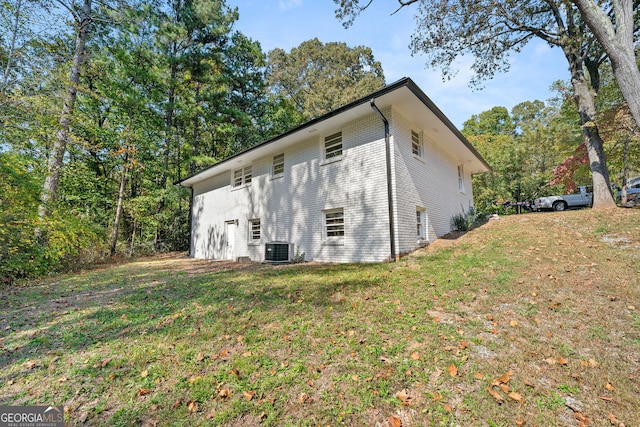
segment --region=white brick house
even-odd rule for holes
[[[273,251],[272,242],[287,242],[288,258],[296,254],[304,255],[304,259],[325,262],[376,262],[395,259],[449,232],[451,217],[474,202],[470,175],[490,171],[488,164],[433,103],[411,79],[405,78],[371,94],[218,163],[183,180],[180,184],[192,188],[191,234],[190,255],[196,258],[265,260],[265,250]]]

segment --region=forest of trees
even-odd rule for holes
[[[188,247],[189,191],[174,184],[197,170],[311,119],[309,105],[318,105],[313,114],[320,114],[384,86],[382,70],[368,48],[310,41],[289,53],[277,49],[268,57],[259,44],[233,28],[239,13],[221,0],[167,0],[163,1],[97,0],[13,0],[0,2],[0,227],[0,282],[77,266],[108,256],[131,256],[159,251],[184,250]],[[301,55],[330,70],[343,70],[348,62],[351,74],[335,72],[333,77],[315,76],[294,58]],[[302,75],[313,90],[303,94],[290,93],[284,79],[274,79],[275,74]],[[341,86],[340,96],[328,97],[329,91]]]
[[[190,191],[174,184],[198,170],[384,86],[383,68],[367,47],[309,40],[288,52],[278,48],[264,53],[259,43],[233,28],[240,14],[221,0],[0,0],[0,285],[20,278],[70,269],[111,256],[136,256],[162,251],[180,251],[188,249]],[[624,170],[640,170],[637,126],[615,81],[616,75],[592,37],[570,47],[583,56],[574,64],[576,73],[586,73],[594,109],[585,115],[585,104],[576,104],[576,75],[568,82],[557,82],[555,100],[523,102],[510,111],[500,106],[468,119],[462,131],[493,167],[494,172],[474,178],[475,205],[482,211],[492,211],[502,200],[524,200],[556,190],[549,183],[567,187],[590,179],[591,138],[600,138],[607,157],[606,179],[620,182]],[[483,71],[490,77],[504,58],[497,54]],[[600,131],[594,134],[584,125],[596,121]],[[357,1],[345,2],[345,17]],[[428,48],[415,39],[414,49]],[[447,51],[433,61],[443,63]],[[581,35],[589,34],[586,25],[581,25]]]

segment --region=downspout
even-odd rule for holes
[[[194,254],[192,250],[193,243],[192,238],[192,221],[193,207],[194,191],[192,186],[188,188],[190,189],[190,195],[188,219],[189,247],[188,253],[188,257],[194,258]]]
[[[393,195],[392,182],[391,159],[390,132],[389,123],[388,121],[379,109],[375,104],[375,99],[372,98],[370,102],[371,107],[377,114],[384,124],[385,138],[386,169],[387,181],[388,204],[390,237],[390,250],[391,254],[390,258],[392,262],[399,261],[399,257],[396,253],[395,242],[395,233],[393,209]]]

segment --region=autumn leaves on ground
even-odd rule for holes
[[[196,261],[179,254],[101,268],[0,290],[0,385],[0,405],[63,405],[71,425],[122,425],[323,426],[352,425],[375,426],[608,426],[640,426],[640,267],[640,211],[620,209],[608,214],[587,210],[502,217],[453,240],[441,240],[395,264],[270,266]]]

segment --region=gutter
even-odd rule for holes
[[[389,122],[379,109],[375,104],[375,98],[370,99],[370,106],[377,114],[384,124],[385,138],[385,147],[387,186],[388,204],[389,218],[390,240],[390,261],[395,262],[399,261],[399,256],[396,252],[395,243],[395,233],[393,209],[393,192],[392,183],[391,160],[390,133]]]

